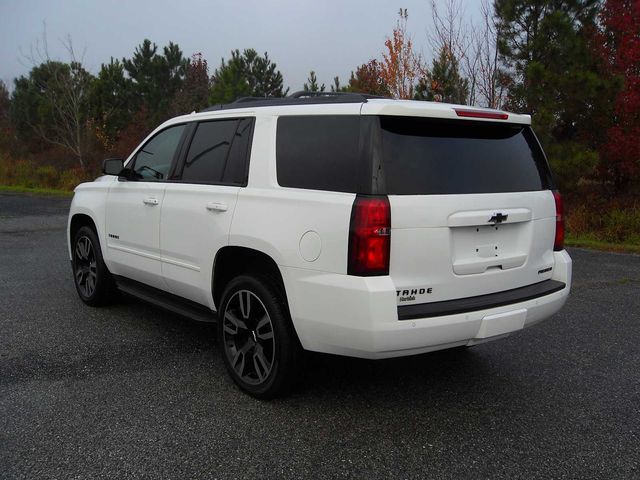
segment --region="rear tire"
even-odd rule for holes
[[[229,282],[222,296],[218,320],[218,341],[223,359],[230,376],[241,389],[256,398],[269,399],[286,393],[292,386],[302,368],[303,352],[290,319],[284,297],[276,282],[269,277],[260,275],[240,275]]]
[[[81,300],[89,306],[99,306],[107,304],[115,297],[116,289],[114,281],[104,262],[99,242],[95,231],[86,225],[78,230],[74,236],[72,247],[72,265],[76,289]]]

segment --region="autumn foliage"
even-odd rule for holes
[[[426,72],[420,55],[415,52],[413,42],[407,30],[407,24],[408,14],[406,9],[401,9],[399,15],[400,17],[393,31],[392,37],[386,39],[385,44],[386,50],[383,54],[380,74],[390,93],[394,98],[405,99],[413,99],[417,82]]]
[[[603,29],[600,35],[602,47],[601,53],[609,74],[620,76],[624,85],[616,95],[613,123],[606,131],[606,141],[600,150],[602,174],[611,178],[616,185],[621,188],[640,173],[640,0],[606,0],[600,16]]]
[[[351,91],[383,96],[387,97],[392,95],[391,94],[383,72],[383,67],[378,60],[373,59],[368,62],[358,67],[355,74],[351,76],[349,88]]]

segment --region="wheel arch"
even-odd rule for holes
[[[96,233],[99,242],[101,242],[101,237],[95,221],[91,216],[86,213],[77,212],[72,215],[69,220],[68,233],[68,240],[69,252],[70,260],[72,257],[72,246],[74,237],[77,231],[84,226],[87,226],[93,229]],[[102,250],[102,245],[100,245],[100,246]]]
[[[222,295],[227,284],[235,277],[242,274],[258,274],[265,275],[273,279],[280,289],[287,309],[288,311],[289,306],[285,284],[282,273],[275,260],[269,255],[261,251],[252,248],[241,246],[225,246],[218,251],[214,260],[212,279],[212,293],[214,304],[218,309]]]
[[[69,243],[71,244],[75,235],[78,230],[84,226],[88,226],[95,231],[97,236],[99,236],[99,234],[96,223],[91,216],[85,213],[76,213],[72,215],[69,224]]]

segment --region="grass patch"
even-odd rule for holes
[[[603,241],[591,238],[588,236],[579,236],[569,235],[565,241],[565,245],[569,247],[581,247],[604,251],[626,253],[631,253],[640,254],[640,244],[636,243],[616,243]]]
[[[7,193],[24,193],[38,195],[58,196],[63,197],[70,197],[73,195],[73,191],[63,190],[59,189],[45,188],[31,187],[27,187],[12,185],[0,185],[0,193],[6,192]]]

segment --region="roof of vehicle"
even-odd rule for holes
[[[357,114],[368,115],[385,115],[427,117],[457,120],[467,120],[527,124],[531,124],[531,115],[511,113],[499,110],[427,101],[399,100],[360,93],[342,92],[297,92],[287,97],[275,98],[244,97],[229,104],[213,106],[196,113],[175,118],[166,123],[188,120],[201,120],[238,115],[249,115],[259,113],[265,115]]]

